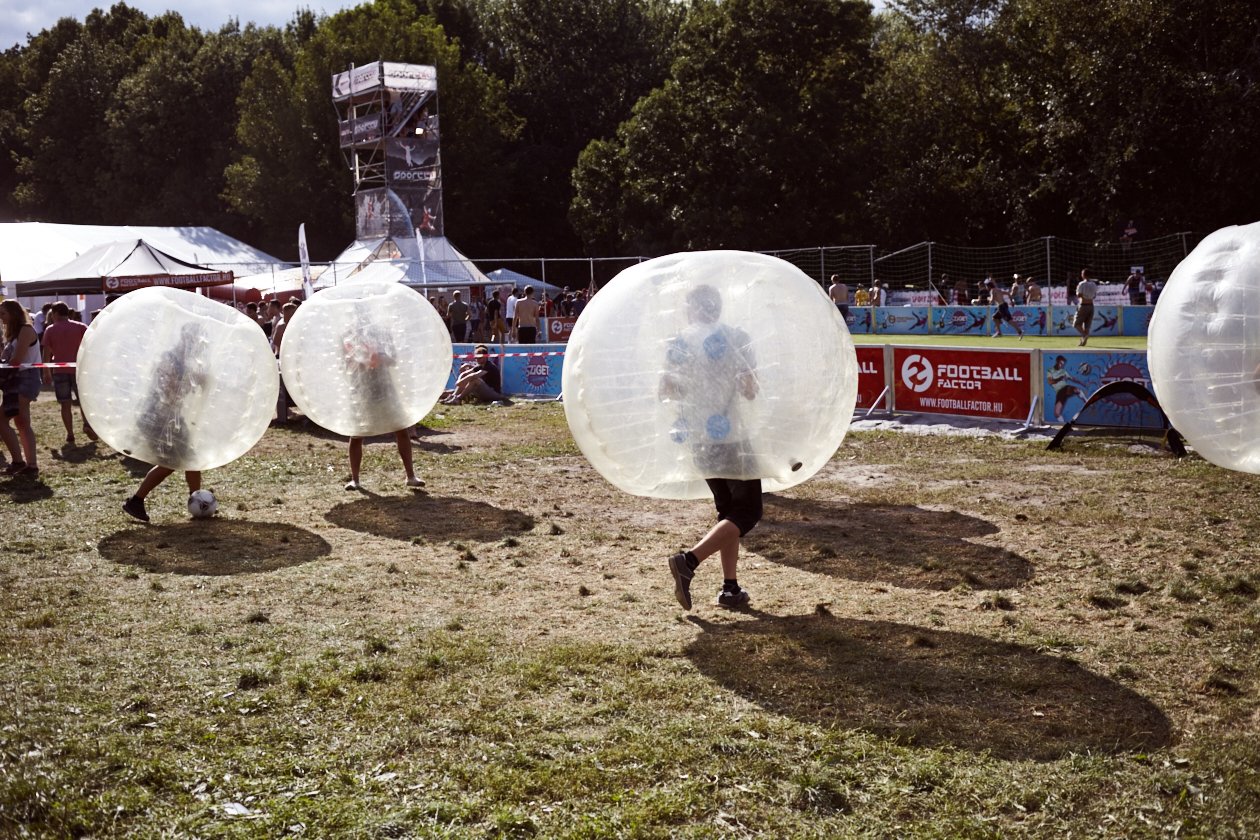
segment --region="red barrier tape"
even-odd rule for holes
[[[73,369],[77,367],[77,363],[40,363],[36,364],[6,365],[0,365],[0,368],[19,369]],[[542,352],[487,353],[487,355],[498,358],[519,357],[550,356],[564,356],[566,351],[546,351]],[[472,359],[476,357],[476,353],[454,354],[453,359]]]

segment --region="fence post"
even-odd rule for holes
[[[927,275],[929,283],[933,274],[933,242],[929,241],[928,244]]]
[[[1043,238],[1045,245],[1046,269],[1046,296],[1048,303],[1052,296],[1052,270],[1053,266],[1051,248],[1051,241],[1052,237],[1047,236]]]

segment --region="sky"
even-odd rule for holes
[[[158,15],[172,8],[182,16],[186,24],[213,32],[233,18],[238,18],[242,26],[250,22],[263,25],[283,26],[290,22],[298,9],[309,8],[318,14],[327,14],[358,5],[366,0],[123,0],[130,6],[151,16]],[[27,36],[51,27],[62,17],[73,17],[82,22],[94,8],[108,9],[117,0],[0,0],[0,51],[27,42]]]

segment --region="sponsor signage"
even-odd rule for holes
[[[436,68],[432,66],[408,64],[393,62],[373,62],[332,76],[332,94],[335,101],[381,89],[417,91],[435,91],[437,87]]]
[[[385,145],[387,182],[391,186],[440,187],[440,136],[436,128],[420,137],[402,137],[389,139]]]
[[[548,342],[567,342],[576,323],[576,317],[551,316],[543,319],[544,325],[544,334]]]
[[[950,306],[933,308],[932,331],[937,334],[984,335],[987,330],[988,308],[981,306]]]
[[[1105,385],[1119,381],[1131,381],[1151,389],[1146,353],[1117,353],[1082,350],[1057,351],[1043,351],[1042,372],[1044,379],[1043,421],[1048,425],[1061,425],[1073,418],[1092,394]],[[1154,407],[1130,394],[1117,394],[1094,403],[1075,421],[1082,425],[1159,429],[1163,427],[1162,415]]]
[[[864,409],[873,407],[883,391],[886,383],[886,371],[884,346],[875,346],[865,345],[856,347],[858,367],[858,389],[856,407]]]
[[[929,308],[925,306],[908,306],[904,307],[879,307],[875,309],[875,332],[883,334],[917,334],[924,335],[929,333]]]
[[[122,293],[145,287],[158,286],[181,288],[193,288],[229,284],[235,279],[232,271],[184,275],[146,275],[117,277],[111,276],[102,278],[102,293]]]
[[[893,352],[893,380],[895,409],[901,411],[985,417],[1016,420],[1024,420],[1031,411],[1032,389],[1032,353],[965,349],[894,347]]]
[[[376,113],[339,122],[339,143],[342,148],[358,145],[378,143],[384,135],[383,113]]]

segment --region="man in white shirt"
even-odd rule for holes
[[[504,316],[506,320],[507,328],[507,335],[505,340],[510,342],[515,341],[516,336],[515,321],[516,311],[518,299],[516,289],[512,289],[509,293],[505,306],[505,311]]]
[[[1082,336],[1077,346],[1086,346],[1094,317],[1094,302],[1097,292],[1097,284],[1093,281],[1091,270],[1082,268],[1080,281],[1077,287],[1076,292],[1079,302],[1073,325]]]

